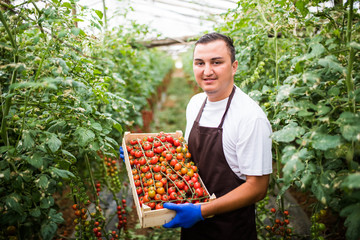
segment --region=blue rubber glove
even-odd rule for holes
[[[124,158],[124,152],[122,147],[121,145],[119,149],[120,157],[123,161],[124,162],[125,161]]]
[[[176,215],[175,218],[168,223],[164,224],[163,227],[168,228],[174,228],[178,227],[189,228],[193,226],[196,223],[201,220],[204,220],[201,213],[201,206],[199,205],[195,205],[190,203],[180,204],[168,203],[164,203],[163,206],[168,209],[176,211]]]

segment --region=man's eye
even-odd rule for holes
[[[204,64],[201,62],[195,62],[195,65],[199,65],[199,66]]]
[[[222,63],[219,61],[215,61],[214,64],[217,65]]]

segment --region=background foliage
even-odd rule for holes
[[[322,3],[328,1],[286,1],[249,0],[238,2],[238,8],[229,11],[224,17],[227,22],[216,30],[234,37],[239,65],[236,83],[264,108],[272,124],[274,145],[274,162],[277,168],[275,183],[280,189],[278,199],[281,206],[282,194],[290,187],[294,187],[315,197],[319,201],[313,206],[312,229],[312,239],[319,239],[323,237],[316,231],[318,216],[321,210],[331,211],[337,215],[345,218],[346,234],[347,239],[358,239],[360,235],[360,171],[359,167],[360,151],[360,88],[360,52],[360,29],[359,9],[354,9],[354,1],[348,1],[343,4],[336,4],[330,7],[323,7]]]
[[[97,183],[116,194],[124,187],[119,175],[119,163],[115,164],[118,168],[110,174],[104,160],[116,157],[123,127],[129,129],[142,124],[140,111],[148,106],[147,101],[172,67],[172,60],[160,51],[146,49],[134,41],[145,37],[148,32],[147,28],[132,22],[105,32],[103,28],[103,16],[100,11],[87,9],[77,5],[75,1],[44,0],[8,3],[1,2],[0,21],[0,73],[1,93],[0,190],[0,239],[52,239],[63,220],[54,196],[70,190],[69,198],[84,209],[88,220],[79,223],[77,237],[93,236],[91,226],[99,219],[105,224],[103,212],[98,207],[90,216],[89,203],[99,204],[100,200],[97,194]],[[91,16],[89,29],[95,32],[102,33],[100,37],[77,27],[75,22],[83,22],[85,16]],[[77,10],[77,15],[71,14],[75,6]],[[117,205],[121,206],[120,199],[116,198]]]

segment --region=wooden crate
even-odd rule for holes
[[[132,170],[129,160],[129,157],[126,146],[131,140],[136,139],[142,139],[147,136],[155,136],[159,133],[135,133],[125,132],[122,143],[122,146],[124,151],[125,163],[130,183],[132,190],[133,197],[139,219],[140,225],[143,228],[145,228],[157,226],[161,226],[166,223],[172,220],[175,216],[176,212],[172,210],[166,209],[151,210],[151,208],[144,204],[140,205],[133,177]],[[182,131],[177,131],[173,133],[167,133],[176,138],[183,136]],[[202,181],[200,177],[198,177],[205,191],[209,194],[209,193]],[[210,196],[209,202],[216,198],[214,194]],[[206,203],[200,203],[198,204],[208,204]]]

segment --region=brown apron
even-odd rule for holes
[[[225,117],[235,92],[235,85],[229,97],[225,111],[218,128],[212,128],[199,126],[199,121],[207,100],[206,98],[193,125],[189,138],[188,145],[194,161],[198,167],[200,175],[204,183],[210,194],[215,193],[217,198],[223,196],[246,181],[241,179],[232,171],[225,158],[222,143],[222,128]],[[186,229],[182,227],[181,236],[181,240],[190,239],[207,239],[222,240],[241,239],[248,240],[257,239],[255,219],[255,209],[254,204],[234,211],[217,215],[211,218],[207,218],[203,221],[198,222],[193,227]]]

